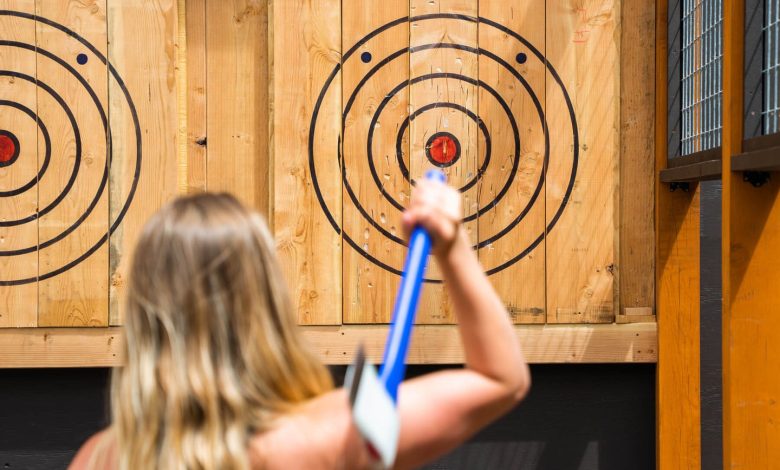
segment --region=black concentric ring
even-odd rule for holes
[[[6,100],[0,100],[0,106],[8,106],[20,110],[35,121],[44,139],[44,147],[45,151],[42,165],[35,177],[27,183],[15,189],[4,191],[0,191],[0,197],[8,197],[17,195],[23,193],[35,186],[45,173],[49,165],[51,154],[51,139],[47,128],[40,118],[29,108],[19,103]],[[17,155],[20,150],[18,142],[17,143]],[[0,71],[1,76],[3,71]]]
[[[132,182],[126,198],[114,220],[110,222],[107,233],[103,234],[90,248],[63,266],[56,267],[47,272],[40,272],[37,276],[21,279],[0,279],[0,285],[18,285],[48,279],[64,272],[77,265],[92,254],[107,241],[109,237],[120,225],[130,206],[136,191],[140,174],[142,158],[142,142],[140,125],[136,108],[124,82],[114,67],[98,49],[79,34],[63,25],[42,17],[16,11],[0,10],[0,16],[18,17],[49,26],[62,32],[68,37],[75,39],[86,48],[108,68],[109,80],[113,78],[121,91],[130,112],[134,129],[136,145],[135,166]],[[0,46],[18,47],[46,57],[56,62],[74,76],[90,95],[101,117],[106,138],[106,162],[101,182],[93,199],[82,215],[65,230],[53,238],[42,242],[38,246],[16,250],[0,251],[0,256],[11,256],[27,253],[45,248],[61,240],[70,234],[87,218],[97,205],[107,185],[112,158],[111,131],[104,108],[97,96],[88,83],[69,63],[53,54],[35,45],[12,41],[1,40]],[[53,203],[27,219],[28,222],[39,218],[62,201],[73,183],[75,176],[71,176],[68,184]],[[31,77],[11,71],[5,71],[27,81]],[[46,89],[40,80],[34,79],[33,83]],[[73,117],[74,132],[78,133],[78,126]],[[49,87],[50,93],[54,97],[57,93]],[[63,109],[68,109],[62,101]],[[70,112],[69,119],[73,116]]]
[[[342,230],[330,211],[318,183],[314,151],[314,144],[318,115],[326,94],[346,61],[369,40],[392,27],[409,22],[418,22],[435,19],[453,19],[482,24],[493,27],[518,41],[544,64],[553,81],[552,85],[560,88],[571,121],[573,137],[572,154],[572,167],[565,193],[559,206],[548,220],[546,227],[539,236],[515,256],[501,264],[488,270],[488,274],[496,273],[512,265],[534,250],[559,220],[571,196],[577,172],[579,153],[579,141],[577,123],[572,102],[560,77],[554,68],[534,46],[517,33],[506,27],[491,20],[463,15],[441,13],[412,17],[399,18],[371,32],[356,43],[343,55],[341,63],[336,65],[326,80],[315,104],[309,129],[309,168],[318,200],[328,221],[336,232],[341,235],[342,239],[366,259],[388,271],[400,275],[400,270],[381,261],[368,252],[351,238],[349,234]],[[509,225],[488,239],[479,242],[474,248],[482,248],[496,241],[514,228],[525,216],[537,200],[545,181],[550,149],[548,127],[541,104],[520,73],[504,60],[488,50],[455,44],[431,44],[399,50],[380,61],[362,79],[358,88],[382,67],[394,59],[406,53],[411,53],[428,48],[440,48],[444,47],[472,52],[486,57],[498,63],[509,71],[526,88],[540,114],[545,142],[544,162],[537,186],[527,205]],[[347,181],[347,171],[339,149],[334,149],[340,163],[342,183],[354,203],[356,199]],[[359,203],[354,204],[371,225],[390,239],[397,238],[388,233],[366,213]],[[355,98],[357,89],[349,99],[342,118],[342,131],[348,110]],[[383,195],[390,201],[374,169],[372,176]],[[497,196],[484,210],[492,209],[498,201]],[[375,120],[381,111],[381,105],[375,114]],[[403,85],[409,86],[414,78]],[[437,280],[425,279],[430,282],[441,282]],[[514,176],[508,180],[510,187]],[[369,134],[374,126],[369,126]],[[386,97],[383,103],[390,100]]]

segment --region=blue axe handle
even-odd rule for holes
[[[397,403],[397,393],[400,384],[403,380],[405,372],[405,364],[410,336],[419,302],[419,298],[426,266],[432,243],[429,234],[420,226],[414,228],[410,236],[409,247],[399,289],[394,307],[391,324],[384,354],[380,377],[393,401]],[[430,170],[425,175],[425,179],[445,182],[447,177],[439,170]]]

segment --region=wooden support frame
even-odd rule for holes
[[[668,47],[667,32],[668,0],[656,0],[656,128],[655,132],[656,170],[656,282],[658,325],[657,408],[657,469],[701,469],[699,310],[700,293],[699,186],[692,182],[689,191],[670,191],[670,185],[661,182],[661,171],[667,167],[667,59]]]
[[[523,345],[526,356],[531,363],[654,363],[657,358],[656,323],[632,323],[623,325],[611,324],[577,325],[515,325],[516,335]],[[120,365],[123,336],[121,327],[105,328],[38,328],[0,329],[0,368],[57,367],[107,367]],[[346,326],[313,326],[301,327],[304,335],[322,361],[329,365],[349,364],[353,359],[354,352],[361,343],[365,346],[368,357],[375,362],[380,362],[388,330],[388,325],[350,325]],[[408,358],[410,364],[456,364],[464,361],[459,333],[455,325],[421,325],[415,328]]]
[[[733,171],[743,150],[744,48],[745,0],[724,2],[723,146],[723,168],[732,170],[723,173],[722,228],[723,302],[723,426],[724,468],[774,468],[780,460],[780,373],[780,346],[780,297],[777,292],[780,281],[780,175],[773,173],[765,184],[757,187],[744,181],[740,174]]]

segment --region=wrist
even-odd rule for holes
[[[446,250],[442,250],[435,254],[441,268],[445,271],[456,267],[470,258],[475,256],[471,247],[471,243],[467,235],[463,229],[459,227],[453,240]]]

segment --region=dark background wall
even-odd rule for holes
[[[511,413],[485,430],[451,454],[430,465],[429,469],[473,469],[596,470],[621,469],[649,470],[654,468],[654,365],[540,365],[532,367],[533,389],[527,399]],[[108,369],[76,369],[64,370],[45,369],[41,370],[0,370],[0,469],[64,469],[83,440],[106,424]],[[410,375],[429,372],[433,367],[410,367]],[[343,374],[343,370],[336,369],[336,376]]]

